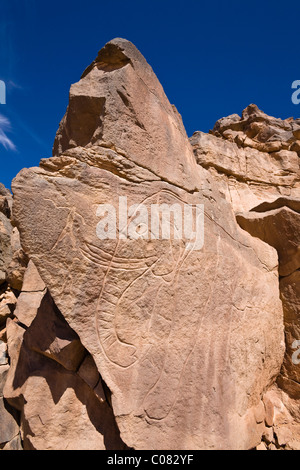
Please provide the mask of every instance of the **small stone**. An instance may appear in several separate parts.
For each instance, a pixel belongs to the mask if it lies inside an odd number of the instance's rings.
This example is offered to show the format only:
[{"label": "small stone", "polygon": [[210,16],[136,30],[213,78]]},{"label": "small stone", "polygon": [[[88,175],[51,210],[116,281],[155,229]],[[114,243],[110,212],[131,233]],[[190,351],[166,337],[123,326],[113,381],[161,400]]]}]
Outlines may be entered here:
[{"label": "small stone", "polygon": [[12,259],[6,271],[6,279],[10,286],[17,291],[21,291],[23,282],[24,276],[28,262],[28,258],[24,251],[20,248],[13,253]]},{"label": "small stone", "polygon": [[6,405],[6,404],[3,398],[0,398],[0,443],[5,443],[9,442],[17,436],[19,432],[19,427],[14,417],[10,412],[10,407]]},{"label": "small stone", "polygon": [[2,342],[7,343],[7,331],[6,327],[1,330],[0,331],[0,341],[4,341]]},{"label": "small stone", "polygon": [[11,311],[8,304],[3,304],[5,305],[0,305],[0,325],[3,325],[7,319],[11,315]]},{"label": "small stone", "polygon": [[270,399],[266,396],[264,396],[263,403],[264,401],[265,409],[265,420],[266,426],[271,427],[273,426],[274,422],[274,406]]},{"label": "small stone", "polygon": [[266,451],[267,449],[266,445],[262,442],[262,443],[257,446],[256,449],[256,450],[261,451]]},{"label": "small stone", "polygon": [[101,403],[104,403],[106,401],[106,397],[104,391],[101,379],[100,379],[97,385],[94,389],[94,392],[97,397]]},{"label": "small stone", "polygon": [[255,419],[256,419],[256,423],[259,424],[263,422],[265,418],[265,409],[264,405],[262,401],[260,401],[259,405],[254,409]]},{"label": "small stone", "polygon": [[9,365],[4,365],[6,366],[0,366],[0,398],[3,397],[3,391],[6,381],[9,368]]},{"label": "small stone", "polygon": [[100,375],[97,368],[92,356],[88,355],[84,360],[79,369],[78,374],[89,386],[93,390],[100,402],[105,402],[106,399]]},{"label": "small stone", "polygon": [[266,427],[262,437],[264,441],[268,444],[274,443],[274,435],[273,428],[269,427]]},{"label": "small stone", "polygon": [[29,327],[35,318],[45,296],[47,290],[44,283],[40,277],[38,272],[35,266],[32,261],[30,261],[26,270],[21,294],[20,294],[14,314],[18,319],[21,323]]},{"label": "small stone", "polygon": [[10,218],[10,209],[8,200],[5,196],[1,196],[0,194],[0,212],[4,214],[7,218]]},{"label": "small stone", "polygon": [[16,437],[6,444],[5,445],[2,450],[7,451],[22,451],[23,449],[20,435],[17,435]]},{"label": "small stone", "polygon": [[92,356],[88,355],[84,360],[79,369],[78,374],[87,384],[90,388],[94,389],[99,381],[100,377],[100,375],[97,368]]},{"label": "small stone", "polygon": [[269,445],[269,450],[272,450],[277,451],[278,450],[276,446],[275,447],[275,443],[274,445],[273,443]]},{"label": "small stone", "polygon": [[2,341],[0,341],[0,366],[4,366],[4,365],[8,364],[7,351],[7,344]]},{"label": "small stone", "polygon": [[4,324],[8,317],[10,317],[14,309],[17,302],[17,299],[14,293],[9,289],[1,295],[0,300],[0,325]]},{"label": "small stone", "polygon": [[9,289],[5,292],[4,297],[4,303],[10,306],[15,306],[17,302],[17,299],[14,293],[14,292]]}]

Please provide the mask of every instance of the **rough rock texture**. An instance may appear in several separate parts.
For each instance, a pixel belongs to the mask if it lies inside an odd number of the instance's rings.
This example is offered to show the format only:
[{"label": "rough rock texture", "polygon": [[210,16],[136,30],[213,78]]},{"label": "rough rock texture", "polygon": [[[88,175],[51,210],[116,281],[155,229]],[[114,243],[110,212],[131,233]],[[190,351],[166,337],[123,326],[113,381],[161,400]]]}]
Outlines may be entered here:
[{"label": "rough rock texture", "polygon": [[[124,445],[120,439],[111,408],[106,401],[100,401],[92,389],[77,373],[82,357],[78,352],[59,350],[59,340],[54,346],[50,345],[50,352],[45,346],[51,342],[53,333],[59,324],[60,331],[57,336],[69,337],[73,334],[66,323],[64,335],[62,329],[63,319],[47,318],[49,330],[48,338],[44,337],[44,346],[39,351],[40,341],[33,324],[40,321],[37,317],[30,328],[26,331],[11,320],[8,326],[9,351],[12,362],[4,390],[4,395],[10,404],[22,411],[21,420],[22,435],[25,449],[52,450],[85,450],[124,449]],[[51,305],[48,311],[41,309],[41,315],[51,316]],[[68,354],[73,360],[72,364],[64,360],[64,354]],[[75,371],[75,356],[78,363]],[[53,307],[53,301],[48,300]],[[55,350],[51,353],[51,346]],[[81,348],[83,353],[88,353]]]},{"label": "rough rock texture", "polygon": [[[209,135],[197,132],[190,138],[198,162],[215,175],[226,198],[235,210],[237,221],[243,229],[276,249],[279,261],[280,293],[283,306],[286,348],[285,356],[277,382],[278,389],[274,388],[271,395],[265,395],[266,421],[267,428],[263,435],[263,442],[257,450],[278,448],[297,449],[300,445],[298,402],[300,398],[299,322],[300,304],[299,274],[300,262],[300,172],[299,167],[300,145],[300,120],[287,119],[283,120],[268,116],[254,105],[250,105],[243,112],[242,117],[234,115],[219,120]],[[285,413],[274,416],[274,406]]]},{"label": "rough rock texture", "polygon": [[[277,258],[274,250],[240,230],[231,207],[222,196],[209,172],[198,165],[178,114],[169,103],[153,71],[132,44],[118,39],[105,46],[79,83],[72,86],[68,111],[62,122],[55,142],[53,159],[41,161],[41,167],[23,171],[14,182],[14,221],[20,231],[23,247],[36,266],[61,313],[94,359],[100,373],[112,394],[112,406],[124,443],[133,448],[250,448],[260,441],[263,419],[257,419],[257,408],[261,407],[261,394],[279,373],[284,350],[282,312],[276,272]],[[137,240],[99,240],[96,235],[97,220],[96,209],[100,203],[118,203],[118,196],[126,196],[130,205],[144,202],[149,206],[155,202],[205,204],[205,243],[202,251],[188,250],[186,241]],[[271,321],[276,325],[272,336],[266,334]]]},{"label": "rough rock texture", "polygon": [[198,131],[191,137],[190,141],[194,149],[194,153],[199,164],[209,169],[218,181],[220,189],[232,205],[235,211],[248,211],[264,202],[271,202],[282,196],[299,197],[299,166],[300,144],[300,120],[287,119],[283,120],[270,117],[258,109],[256,105],[250,105],[243,112],[241,117],[235,114],[219,120],[208,135]]},{"label": "rough rock texture", "polygon": [[[131,43],[116,38],[105,46],[77,84],[71,86],[69,106],[56,135],[52,158],[42,160],[40,167],[23,170],[13,182],[13,229],[10,223],[11,203],[9,193],[0,187],[8,202],[2,204],[0,273],[4,298],[0,303],[0,359],[0,379],[5,403],[16,410],[24,449],[35,449],[271,449],[300,447],[299,376],[293,347],[298,339],[299,291],[299,183],[300,121],[271,118],[251,104],[241,116],[235,115],[219,120],[209,135],[197,132],[188,140],[180,115],[169,102],[151,67]],[[186,237],[159,240],[136,231],[132,237],[123,237],[132,230],[133,219],[141,215],[142,203],[150,215],[153,204],[164,204],[180,206],[204,204],[204,246],[200,249]],[[102,240],[97,235],[99,204],[112,204],[116,209],[116,219],[121,229],[121,237]],[[20,447],[20,438],[12,432],[1,445],[7,449]],[[133,207],[125,221],[119,210],[120,197]]]},{"label": "rough rock texture", "polygon": [[[20,246],[15,240],[19,239],[17,229],[11,226],[10,221],[6,218],[5,223],[8,228],[7,232],[13,234],[5,246],[10,254],[18,253],[14,260],[13,275],[8,262],[5,266],[4,277],[6,281],[1,287],[3,292],[0,296],[0,450],[38,450],[75,449],[90,450],[100,449],[122,450],[126,448],[120,437],[110,403],[109,391],[105,392],[105,386],[93,360],[81,343],[77,335],[68,325],[58,310],[46,286],[40,277],[34,264],[31,260],[23,273],[27,258]],[[15,288],[21,284],[21,292]]]},{"label": "rough rock texture", "polygon": [[[0,183],[0,449],[7,450],[17,450],[21,449],[21,445],[19,421],[19,413],[9,405],[4,396],[4,389],[7,379],[10,367],[10,359],[8,353],[6,323],[8,319],[13,318],[19,292],[17,289],[22,283],[24,272],[24,268],[27,258],[21,247],[17,229],[13,228],[10,221],[12,204],[12,194]],[[23,258],[24,262],[22,267],[18,262],[17,251]]]},{"label": "rough rock texture", "polygon": [[7,268],[11,261],[12,256],[11,243],[11,238],[12,228],[9,221],[5,215],[0,211],[0,238],[1,242],[0,251],[0,284],[4,283],[6,279],[6,272]]},{"label": "rough rock texture", "polygon": [[[84,450],[125,449],[120,437],[111,408],[101,387],[102,394],[99,398],[101,379],[99,373],[95,384],[90,384],[88,378],[92,366],[85,367],[90,356],[81,344],[77,335],[71,329],[61,315],[47,290],[42,290],[43,284],[31,260],[24,278],[25,291],[20,294],[15,313],[17,321],[10,319],[7,323],[8,350],[10,361],[4,388],[4,397],[9,404],[21,412],[21,431],[24,450],[68,450],[75,449]],[[29,321],[25,324],[19,322],[18,310],[23,309],[23,315],[28,314]],[[43,292],[43,298],[37,302],[35,297]],[[26,293],[26,304],[21,297]],[[29,311],[26,305],[32,305]],[[37,309],[33,317],[33,308]],[[31,280],[27,277],[32,274]],[[31,292],[27,290],[31,286]]]}]

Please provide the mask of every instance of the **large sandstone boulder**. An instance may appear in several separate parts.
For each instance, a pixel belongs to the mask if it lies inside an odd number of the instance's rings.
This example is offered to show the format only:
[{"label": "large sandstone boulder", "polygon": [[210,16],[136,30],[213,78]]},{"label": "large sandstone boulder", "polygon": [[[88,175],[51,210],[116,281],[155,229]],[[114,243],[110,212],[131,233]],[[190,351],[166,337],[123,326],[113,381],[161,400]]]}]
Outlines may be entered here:
[{"label": "large sandstone boulder", "polygon": [[[78,83],[71,87],[69,107],[57,133],[52,158],[42,161],[40,167],[22,171],[13,182],[14,204],[14,222],[20,233],[22,248],[34,264],[61,314],[90,355],[110,392],[113,412],[123,440],[127,446],[137,449],[249,449],[259,444],[264,430],[265,408],[262,402],[263,392],[273,384],[280,371],[284,353],[283,314],[278,285],[278,261],[276,249],[238,227],[227,183],[198,158],[198,165],[178,112],[170,104],[150,66],[132,44],[117,38],[106,45]],[[89,394],[72,370],[68,370],[44,341],[34,348],[29,338],[38,319],[28,316],[29,331],[13,332],[18,327],[10,321],[8,335],[13,341],[9,348],[16,358],[26,348],[24,371],[18,369],[21,360],[13,360],[5,394],[11,403],[24,409],[24,434],[28,447],[42,448],[49,437],[53,449],[61,447],[65,432],[59,433],[55,424],[74,404],[75,412],[64,425],[69,429],[85,409],[91,420]],[[142,207],[149,215],[154,204],[176,205],[183,208],[204,204],[204,246],[198,244],[186,235],[163,240],[139,229],[148,225]],[[292,185],[295,180],[296,164],[295,149],[289,154],[274,156],[272,167],[265,177],[278,170],[275,184]],[[99,205],[113,205],[120,230],[118,238],[99,239]],[[274,145],[254,148],[258,152],[291,151],[278,143],[286,130],[281,128]],[[37,350],[49,363],[32,370],[25,361]],[[88,365],[78,375],[90,389],[96,387],[96,378]],[[69,447],[84,445],[72,435],[65,440]],[[103,439],[92,434],[91,443],[104,449]],[[102,408],[98,422],[112,429]],[[119,205],[126,201],[130,213],[125,219]],[[50,405],[49,410],[39,411],[43,396]],[[74,431],[90,426],[82,417]],[[228,171],[228,162],[224,156],[224,162],[217,167]],[[138,217],[143,222],[133,230],[133,220]],[[213,143],[222,140],[220,126]],[[253,192],[253,200],[263,202],[264,198]],[[256,159],[256,166],[262,165],[264,155]],[[55,331],[55,346],[62,346]],[[36,402],[32,397],[36,389],[40,392]],[[286,182],[284,171],[291,173]],[[95,428],[103,435],[100,424]]]},{"label": "large sandstone boulder", "polygon": [[241,213],[237,214],[237,219],[240,225],[252,235],[261,239],[277,249],[279,260],[280,289],[284,312],[285,333],[286,345],[286,352],[279,380],[282,389],[288,391],[292,397],[300,399],[300,371],[299,367],[300,325],[299,321],[300,309],[300,248],[300,199],[284,198],[280,198],[270,203],[267,202],[258,206],[248,213]]},{"label": "large sandstone boulder", "polygon": [[[21,248],[18,230],[12,227],[8,210],[2,219],[7,230],[0,237],[0,246],[7,248],[0,253],[8,258],[3,267],[3,282],[0,288],[0,450],[57,449],[76,449],[89,450],[110,449],[123,450],[125,446],[120,437],[111,408],[109,392],[104,390],[105,386],[93,360],[81,343],[77,335],[67,324],[55,305],[51,296],[32,261],[28,262],[27,256]],[[10,200],[10,193],[0,185],[0,191]]]},{"label": "large sandstone boulder", "polygon": [[62,318],[48,292],[47,292],[36,312],[36,316],[27,330],[15,321],[10,320],[7,325],[8,349],[11,363],[7,373],[3,394],[7,402],[21,413],[21,431],[25,450],[122,450],[126,448],[120,438],[111,407],[106,399],[99,373],[95,384],[88,381],[91,375],[92,361],[76,335]]},{"label": "large sandstone boulder", "polygon": [[299,165],[300,148],[299,141],[299,120],[290,118],[283,120],[268,116],[254,105],[250,105],[243,111],[242,116],[234,115],[219,120],[209,135],[197,131],[190,140],[198,163],[208,169],[217,182],[220,190],[236,212],[237,220],[241,227],[255,237],[276,248],[279,260],[279,285],[284,314],[286,352],[280,373],[277,378],[277,385],[263,397],[266,408],[266,421],[267,427],[263,434],[263,442],[257,449],[289,448],[294,449],[299,448],[300,438],[300,428],[299,401],[300,397],[299,372],[300,356],[299,325],[299,268],[300,264],[299,251],[300,193],[299,178],[300,174]]}]

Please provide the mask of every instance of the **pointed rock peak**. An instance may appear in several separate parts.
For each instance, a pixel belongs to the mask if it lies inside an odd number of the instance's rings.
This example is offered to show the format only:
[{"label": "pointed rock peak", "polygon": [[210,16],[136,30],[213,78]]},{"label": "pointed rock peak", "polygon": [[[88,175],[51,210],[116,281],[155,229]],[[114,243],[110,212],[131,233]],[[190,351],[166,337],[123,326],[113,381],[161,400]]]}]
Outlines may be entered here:
[{"label": "pointed rock peak", "polygon": [[134,45],[129,41],[125,39],[120,38],[116,38],[106,44],[99,52],[97,57],[93,63],[86,69],[81,78],[83,78],[90,73],[95,66],[99,70],[110,72],[121,68],[130,63],[132,65],[136,62],[141,62],[145,66],[149,67],[146,61],[142,55]]},{"label": "pointed rock peak", "polygon": [[129,57],[124,53],[121,47],[117,44],[111,42],[106,45],[101,51],[100,49],[96,62],[98,68],[109,69],[107,70],[120,68],[127,64],[131,62]]},{"label": "pointed rock peak", "polygon": [[11,194],[9,190],[10,189],[7,189],[1,182],[0,184],[0,196],[11,196]]},{"label": "pointed rock peak", "polygon": [[251,116],[263,116],[268,117],[264,112],[259,109],[257,105],[253,104],[251,104],[245,108],[242,113],[242,119],[245,120],[249,118]]},{"label": "pointed rock peak", "polygon": [[148,65],[145,59],[133,43],[125,39],[121,38],[115,38],[109,42],[99,51],[98,56],[96,60],[99,63],[103,62],[106,63],[111,63],[125,60],[133,63],[139,61],[143,63],[143,65]]},{"label": "pointed rock peak", "polygon": [[97,152],[101,154],[101,148],[113,149],[135,164],[150,171],[160,178],[191,191],[196,190],[200,183],[199,169],[179,114],[169,102],[161,85],[151,67],[132,43],[126,40],[118,38],[109,42],[100,51],[96,59],[85,71],[80,81],[71,87],[69,105],[56,136],[53,151],[53,156],[58,156],[70,149],[97,147]]}]

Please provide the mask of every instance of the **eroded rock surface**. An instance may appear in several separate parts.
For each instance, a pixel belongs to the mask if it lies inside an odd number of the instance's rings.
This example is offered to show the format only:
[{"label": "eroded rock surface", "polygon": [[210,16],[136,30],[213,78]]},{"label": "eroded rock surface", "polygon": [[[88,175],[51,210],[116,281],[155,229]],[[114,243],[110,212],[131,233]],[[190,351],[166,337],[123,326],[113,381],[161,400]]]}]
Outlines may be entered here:
[{"label": "eroded rock surface", "polygon": [[[219,120],[209,134],[197,132],[188,140],[179,112],[169,102],[151,67],[131,43],[122,39],[115,39],[106,45],[70,91],[70,102],[55,139],[52,158],[42,160],[39,167],[23,170],[14,181],[13,228],[10,221],[12,204],[10,193],[0,185],[0,361],[0,395],[10,412],[9,434],[0,445],[5,449],[149,449],[300,449],[299,374],[294,346],[299,333],[299,186],[300,120],[282,120],[268,116],[252,104],[240,116],[234,115]],[[180,237],[154,237],[151,223],[152,207],[158,204],[181,208],[204,205],[204,244],[190,238],[184,230]],[[114,208],[105,231],[99,229],[99,223]],[[115,220],[119,231],[114,232],[111,223]]]},{"label": "eroded rock surface", "polygon": [[[77,84],[71,87],[69,107],[56,136],[53,158],[42,161],[40,167],[22,171],[14,181],[14,222],[19,229],[23,248],[35,265],[61,313],[95,361],[99,372],[112,394],[112,407],[123,440],[127,446],[139,449],[251,448],[260,442],[264,426],[262,412],[262,392],[270,386],[280,371],[284,352],[283,315],[279,294],[276,251],[239,228],[231,206],[220,190],[218,182],[208,170],[198,165],[178,113],[170,104],[150,66],[131,43],[117,39],[105,46]],[[150,212],[152,204],[204,205],[205,241],[202,250],[189,249],[189,240],[154,240],[150,238],[98,240],[96,232],[98,222],[97,211],[99,204],[113,204],[117,209],[120,196],[127,199],[128,206],[144,204]],[[275,326],[269,335],[270,322]]]},{"label": "eroded rock surface", "polygon": [[299,432],[299,415],[297,411],[297,402],[300,398],[299,379],[299,301],[299,270],[300,266],[299,249],[300,244],[299,235],[300,210],[299,165],[299,120],[288,119],[284,120],[276,119],[266,115],[253,104],[243,111],[241,119],[237,114],[219,120],[209,135],[195,133],[191,140],[198,163],[206,167],[216,177],[225,196],[231,203],[236,213],[237,220],[240,226],[254,237],[259,238],[277,250],[279,261],[279,284],[284,313],[286,352],[280,373],[277,378],[277,385],[271,395],[280,411],[278,420],[273,416],[271,420],[269,410],[274,408],[269,399],[264,399],[267,417],[266,422],[267,428],[263,435],[263,442],[257,450],[285,448],[294,449],[299,448],[300,437]]},{"label": "eroded rock surface", "polygon": [[220,189],[233,207],[235,211],[248,211],[264,202],[272,202],[282,196],[299,198],[299,183],[300,127],[300,120],[291,118],[283,120],[269,116],[252,104],[244,110],[241,117],[236,114],[220,119],[208,135],[197,131],[190,139],[198,163],[209,170],[212,175],[217,179]]},{"label": "eroded rock surface", "polygon": [[[69,326],[58,310],[47,288],[32,261],[26,263],[27,257],[21,248],[17,229],[11,226],[10,221],[6,216],[5,222],[12,237],[7,244],[9,253],[15,255],[13,275],[8,262],[4,273],[5,281],[1,286],[0,305],[0,450],[62,450],[69,449],[94,450],[109,449],[122,450],[126,448],[120,437],[110,403],[109,391],[104,391],[105,385],[91,357],[81,343],[78,336]],[[17,290],[15,286],[21,286],[21,291]]]}]

